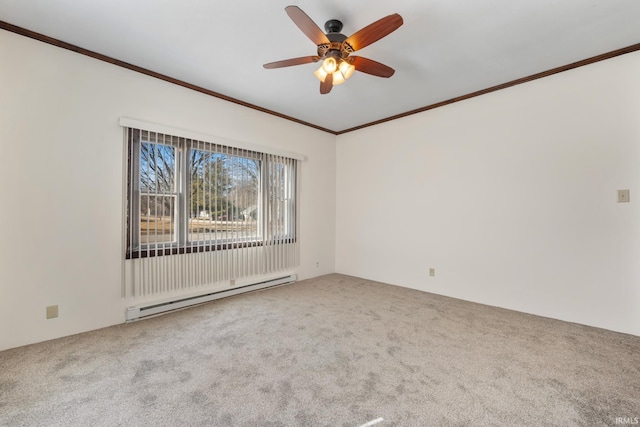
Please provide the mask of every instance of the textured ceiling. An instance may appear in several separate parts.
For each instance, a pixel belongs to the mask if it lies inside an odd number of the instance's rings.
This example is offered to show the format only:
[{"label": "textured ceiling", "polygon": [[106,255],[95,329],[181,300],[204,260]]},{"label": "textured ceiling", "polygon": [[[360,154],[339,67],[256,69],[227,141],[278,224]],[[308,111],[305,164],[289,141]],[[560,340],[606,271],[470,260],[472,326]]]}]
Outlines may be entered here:
[{"label": "textured ceiling", "polygon": [[[588,58],[640,43],[640,0],[486,0],[482,1],[442,0],[399,0],[392,2],[377,0],[274,1],[248,0],[236,2],[208,0],[0,0],[0,20],[206,89],[323,128],[338,132],[532,75]],[[352,78],[326,95],[319,95],[319,83],[312,74],[318,65],[310,64],[266,71],[261,64],[278,60],[315,54],[315,47],[289,18],[283,8],[291,4],[301,7],[322,29],[326,20],[335,18],[344,22],[343,33],[347,36],[386,15],[399,12],[405,24],[385,38],[359,51],[358,55],[379,61],[395,69],[395,75],[388,80],[357,72]]]}]

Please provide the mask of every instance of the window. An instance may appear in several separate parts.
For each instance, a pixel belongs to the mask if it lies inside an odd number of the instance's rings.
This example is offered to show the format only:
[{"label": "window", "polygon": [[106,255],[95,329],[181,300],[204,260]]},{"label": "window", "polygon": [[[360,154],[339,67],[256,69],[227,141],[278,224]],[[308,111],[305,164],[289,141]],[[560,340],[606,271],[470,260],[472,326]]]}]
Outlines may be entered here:
[{"label": "window", "polygon": [[296,240],[296,206],[295,202],[296,160],[290,158],[142,130],[128,128],[127,133],[128,149],[126,231],[126,259],[142,258],[176,254],[213,251],[292,243]]}]

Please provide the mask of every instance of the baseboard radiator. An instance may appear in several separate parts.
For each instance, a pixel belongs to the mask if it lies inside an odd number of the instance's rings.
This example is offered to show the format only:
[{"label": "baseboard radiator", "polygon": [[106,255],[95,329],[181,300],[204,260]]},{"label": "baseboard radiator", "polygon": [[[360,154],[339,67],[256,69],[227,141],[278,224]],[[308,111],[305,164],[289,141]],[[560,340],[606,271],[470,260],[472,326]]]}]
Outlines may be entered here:
[{"label": "baseboard radiator", "polygon": [[195,305],[227,297],[244,293],[292,283],[297,280],[297,275],[293,274],[287,276],[247,285],[227,290],[219,291],[191,297],[161,303],[130,307],[126,308],[126,322],[138,320]]}]

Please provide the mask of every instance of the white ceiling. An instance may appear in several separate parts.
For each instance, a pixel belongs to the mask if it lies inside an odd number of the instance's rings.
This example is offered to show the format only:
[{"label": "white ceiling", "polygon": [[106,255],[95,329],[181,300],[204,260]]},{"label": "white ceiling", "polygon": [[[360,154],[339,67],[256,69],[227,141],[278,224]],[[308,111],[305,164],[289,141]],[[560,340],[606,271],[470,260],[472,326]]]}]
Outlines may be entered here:
[{"label": "white ceiling", "polygon": [[[378,0],[323,1],[263,0],[224,1],[205,0],[0,0],[0,20],[123,61],[187,82],[238,100],[337,132],[416,109],[615,50],[640,43],[640,0],[397,0],[393,2]],[[390,80],[359,73],[327,95],[319,95],[319,83],[313,75],[317,63],[272,70],[263,69],[262,64],[292,57],[315,55],[316,48],[289,18],[283,9],[290,4],[300,6],[322,29],[326,20],[334,18],[343,21],[343,33],[347,36],[386,15],[399,12],[405,24],[385,38],[359,51],[358,55],[379,61],[395,69],[395,75]]]}]

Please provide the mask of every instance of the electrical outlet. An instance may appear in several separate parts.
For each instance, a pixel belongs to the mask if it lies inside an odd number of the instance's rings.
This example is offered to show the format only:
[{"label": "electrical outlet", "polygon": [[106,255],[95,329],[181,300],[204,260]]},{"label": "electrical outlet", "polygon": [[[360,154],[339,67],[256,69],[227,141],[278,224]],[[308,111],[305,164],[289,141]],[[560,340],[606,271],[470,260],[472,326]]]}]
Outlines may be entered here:
[{"label": "electrical outlet", "polygon": [[431,277],[435,277],[435,268],[429,268],[429,276]]},{"label": "electrical outlet", "polygon": [[46,309],[46,319],[48,319],[57,318],[59,314],[58,313],[58,305],[53,305],[51,306],[47,306]]},{"label": "electrical outlet", "polygon": [[625,190],[618,190],[618,203],[626,203],[630,201],[630,199],[629,190],[627,189]]},{"label": "electrical outlet", "polygon": [[232,286],[232,287],[236,285],[236,281],[235,279],[231,279],[230,282],[230,286]]}]

